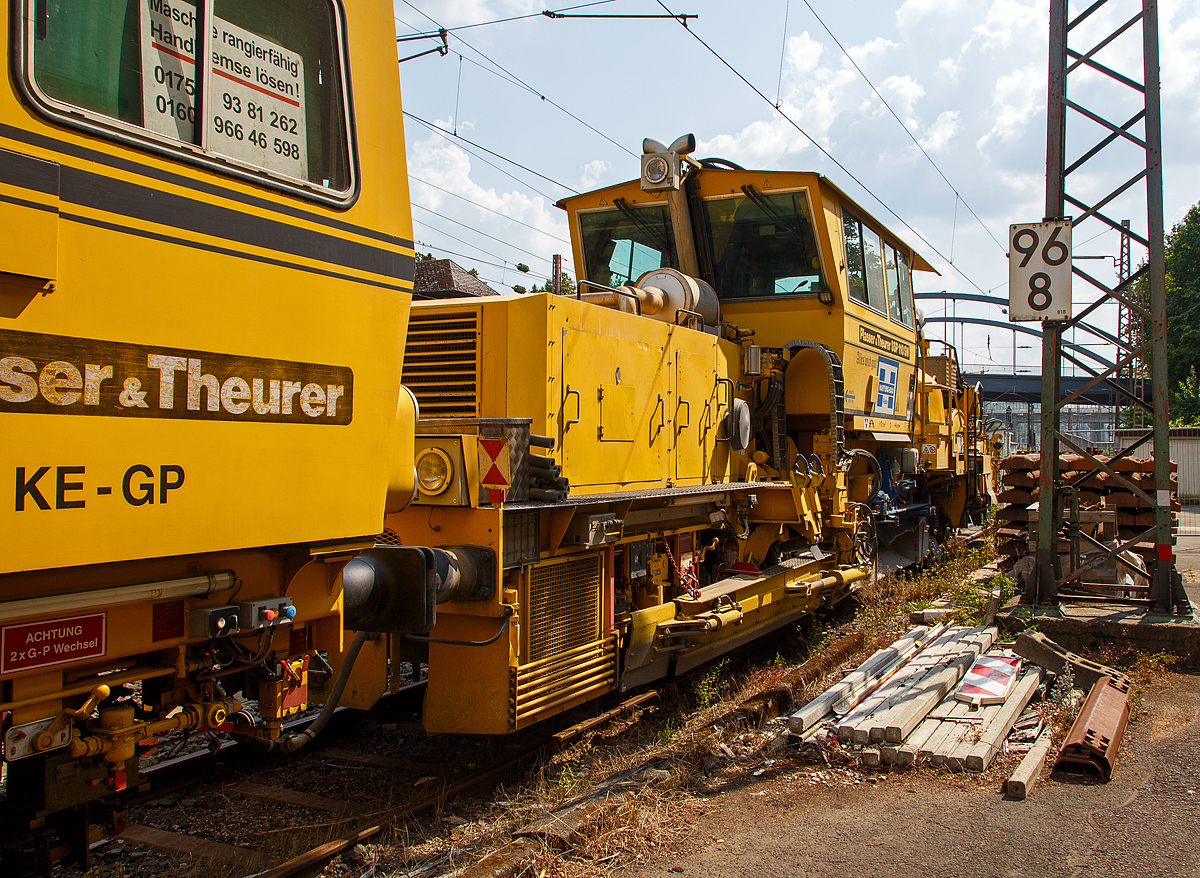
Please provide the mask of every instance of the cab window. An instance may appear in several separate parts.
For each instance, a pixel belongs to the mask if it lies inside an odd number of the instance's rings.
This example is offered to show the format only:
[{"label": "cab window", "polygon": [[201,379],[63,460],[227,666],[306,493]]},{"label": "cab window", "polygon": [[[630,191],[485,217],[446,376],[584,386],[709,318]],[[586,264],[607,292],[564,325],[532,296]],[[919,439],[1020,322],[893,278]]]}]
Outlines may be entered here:
[{"label": "cab window", "polygon": [[843,207],[843,236],[846,258],[846,267],[849,299],[865,304],[883,314],[888,314],[888,304],[882,239],[879,234],[865,225],[847,208]]},{"label": "cab window", "polygon": [[633,205],[622,199],[614,199],[617,208],[577,213],[583,250],[585,277],[608,286],[620,286],[634,283],[644,272],[661,267],[679,268],[668,209],[665,204]]},{"label": "cab window", "polygon": [[744,186],[743,195],[706,200],[704,219],[714,264],[715,288],[721,300],[789,295],[815,295],[818,291],[828,289],[822,271],[806,191],[765,194],[750,186]]},{"label": "cab window", "polygon": [[124,0],[26,0],[26,74],[35,91],[56,112],[85,113],[85,118],[161,143],[174,143],[182,150],[336,194],[350,191],[352,181],[339,16],[331,0]]}]

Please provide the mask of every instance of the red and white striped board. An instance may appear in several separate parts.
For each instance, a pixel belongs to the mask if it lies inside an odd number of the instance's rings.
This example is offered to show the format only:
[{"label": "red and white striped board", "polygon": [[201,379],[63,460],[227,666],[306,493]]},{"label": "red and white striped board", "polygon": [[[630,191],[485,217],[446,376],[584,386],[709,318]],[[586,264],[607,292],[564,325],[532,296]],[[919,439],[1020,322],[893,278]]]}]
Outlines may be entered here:
[{"label": "red and white striped board", "polygon": [[955,699],[977,706],[1003,703],[1007,698],[1020,672],[1022,660],[1007,650],[989,653],[978,658],[962,680],[954,695]]}]

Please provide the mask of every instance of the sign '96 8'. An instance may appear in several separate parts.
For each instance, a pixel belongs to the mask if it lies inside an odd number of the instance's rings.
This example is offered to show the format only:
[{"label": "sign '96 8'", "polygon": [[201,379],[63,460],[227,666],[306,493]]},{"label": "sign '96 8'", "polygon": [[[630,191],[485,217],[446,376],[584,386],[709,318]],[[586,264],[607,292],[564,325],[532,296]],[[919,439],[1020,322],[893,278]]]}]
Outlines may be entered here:
[{"label": "sign '96 8'", "polygon": [[1009,243],[1009,311],[1010,321],[1066,321],[1071,317],[1071,221],[1065,220],[1030,224],[1015,224],[1010,226]]}]

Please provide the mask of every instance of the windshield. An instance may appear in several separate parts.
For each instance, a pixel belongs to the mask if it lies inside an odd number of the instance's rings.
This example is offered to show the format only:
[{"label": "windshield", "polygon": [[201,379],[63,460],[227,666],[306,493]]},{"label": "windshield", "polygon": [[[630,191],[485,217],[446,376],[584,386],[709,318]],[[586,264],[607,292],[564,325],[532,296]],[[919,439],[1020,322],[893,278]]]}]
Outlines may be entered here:
[{"label": "windshield", "polygon": [[828,288],[823,277],[806,191],[766,194],[746,185],[741,196],[705,201],[705,219],[713,256],[716,290],[720,299],[730,299],[815,293]]},{"label": "windshield", "polygon": [[646,271],[663,267],[679,268],[668,210],[665,204],[631,206],[622,199],[614,199],[615,208],[578,214],[586,275],[589,280],[610,286],[620,286],[633,283]]}]

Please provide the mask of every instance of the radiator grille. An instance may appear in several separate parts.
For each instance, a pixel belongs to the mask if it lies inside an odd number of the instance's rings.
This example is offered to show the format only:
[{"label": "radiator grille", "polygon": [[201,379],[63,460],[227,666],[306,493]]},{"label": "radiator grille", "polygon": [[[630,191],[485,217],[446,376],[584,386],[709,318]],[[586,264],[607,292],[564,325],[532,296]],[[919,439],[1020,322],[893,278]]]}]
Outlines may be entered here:
[{"label": "radiator grille", "polygon": [[555,656],[596,641],[600,635],[602,557],[598,554],[576,560],[533,567],[531,572],[528,620],[529,630],[529,652],[526,661],[531,663]]},{"label": "radiator grille", "polygon": [[421,417],[478,417],[479,315],[477,311],[445,313],[429,312],[414,308],[411,313],[403,366],[402,383],[412,391],[418,400]]}]

